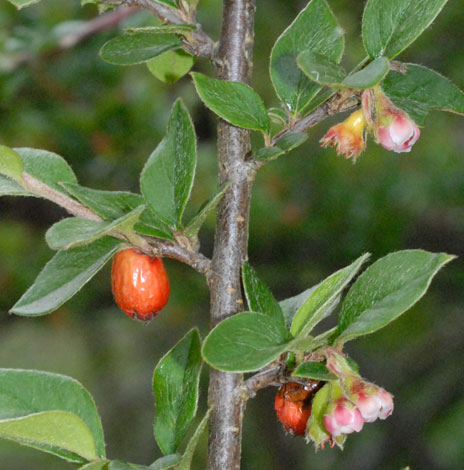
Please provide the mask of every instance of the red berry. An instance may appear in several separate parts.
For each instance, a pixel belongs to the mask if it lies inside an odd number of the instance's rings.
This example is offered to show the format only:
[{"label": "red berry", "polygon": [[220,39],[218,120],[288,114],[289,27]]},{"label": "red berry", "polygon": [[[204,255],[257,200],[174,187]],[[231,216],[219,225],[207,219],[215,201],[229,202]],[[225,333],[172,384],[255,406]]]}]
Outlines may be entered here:
[{"label": "red berry", "polygon": [[167,304],[170,291],[169,279],[160,258],[153,258],[135,249],[127,249],[118,252],[114,257],[112,267],[112,289],[115,300],[119,307],[128,315],[133,318],[148,322]]},{"label": "red berry", "polygon": [[289,382],[281,387],[276,394],[274,407],[278,418],[282,423],[286,431],[296,435],[304,435],[306,430],[306,424],[311,414],[312,400],[315,394],[322,385],[319,381],[313,380],[309,380],[306,384],[301,384],[294,382]]}]

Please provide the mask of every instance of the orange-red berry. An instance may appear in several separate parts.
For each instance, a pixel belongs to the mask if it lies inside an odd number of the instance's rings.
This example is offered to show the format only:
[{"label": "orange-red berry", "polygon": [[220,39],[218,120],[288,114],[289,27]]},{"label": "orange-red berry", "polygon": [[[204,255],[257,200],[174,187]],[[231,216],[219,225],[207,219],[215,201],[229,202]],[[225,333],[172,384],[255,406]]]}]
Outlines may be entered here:
[{"label": "orange-red berry", "polygon": [[286,431],[296,435],[304,435],[306,430],[306,424],[311,414],[313,395],[320,389],[321,383],[315,380],[309,380],[306,384],[301,384],[294,382],[289,382],[281,387],[276,394],[274,407],[278,418],[282,423]]},{"label": "orange-red berry", "polygon": [[149,321],[167,304],[170,291],[170,283],[161,258],[153,258],[135,249],[127,249],[118,252],[114,257],[112,267],[112,289],[115,300],[119,307],[129,316],[144,321]]}]

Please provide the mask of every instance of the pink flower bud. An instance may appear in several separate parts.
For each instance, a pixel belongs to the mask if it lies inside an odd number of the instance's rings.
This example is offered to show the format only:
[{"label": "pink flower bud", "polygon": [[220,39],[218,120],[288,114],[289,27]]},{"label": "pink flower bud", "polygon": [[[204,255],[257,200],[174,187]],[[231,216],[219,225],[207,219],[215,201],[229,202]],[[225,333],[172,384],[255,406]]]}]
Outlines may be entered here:
[{"label": "pink flower bud", "polygon": [[393,412],[393,396],[379,387],[371,386],[364,389],[364,390],[356,395],[353,400],[360,412],[365,422],[373,422],[378,418],[385,419]]},{"label": "pink flower bud", "polygon": [[342,434],[348,434],[361,431],[363,427],[364,421],[360,411],[346,399],[342,398],[335,403],[333,407],[329,407],[329,413],[324,415],[324,425],[327,431],[334,437],[336,437]]},{"label": "pink flower bud", "polygon": [[381,408],[379,414],[379,418],[383,420],[387,418],[392,412],[394,407],[393,402],[393,396],[389,393],[382,389],[380,389],[378,395],[379,398],[381,402]]},{"label": "pink flower bud", "polygon": [[406,114],[399,111],[392,113],[393,121],[387,126],[378,126],[376,136],[378,141],[384,148],[398,153],[405,152],[410,152],[411,148],[420,137],[420,130],[416,124]]}]

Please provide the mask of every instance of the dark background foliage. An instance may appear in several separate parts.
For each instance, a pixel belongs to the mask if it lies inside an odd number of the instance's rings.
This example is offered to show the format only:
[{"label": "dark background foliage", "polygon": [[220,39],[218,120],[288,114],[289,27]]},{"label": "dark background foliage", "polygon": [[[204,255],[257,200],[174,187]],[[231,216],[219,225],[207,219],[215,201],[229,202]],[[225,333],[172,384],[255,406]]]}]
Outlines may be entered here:
[{"label": "dark background foliage", "polygon": [[[301,439],[286,437],[273,412],[274,389],[263,390],[247,407],[243,447],[243,469],[397,469],[402,468],[459,469],[464,459],[464,390],[462,386],[464,341],[463,296],[464,177],[462,120],[456,116],[437,112],[429,117],[421,138],[410,154],[392,154],[371,143],[356,165],[336,156],[334,150],[320,150],[318,140],[339,117],[310,131],[310,140],[296,151],[265,167],[257,177],[252,208],[249,258],[279,299],[298,293],[368,250],[375,258],[406,247],[449,252],[461,256],[439,274],[427,296],[406,315],[382,331],[348,346],[349,353],[360,363],[362,375],[396,394],[396,412],[386,421],[367,425],[362,433],[348,437],[345,451],[327,449],[317,453]],[[215,186],[215,119],[200,103],[187,77],[170,87],[156,80],[143,65],[125,68],[108,65],[97,56],[99,47],[116,32],[104,32],[65,52],[54,52],[55,39],[74,26],[69,21],[92,19],[96,10],[91,5],[81,9],[77,0],[45,0],[18,13],[6,0],[0,3],[0,141],[8,146],[45,148],[60,154],[70,162],[82,185],[102,189],[138,191],[138,173],[163,134],[173,99],[181,95],[193,115],[199,138],[199,166],[190,209],[193,214]],[[44,369],[75,377],[93,393],[102,416],[109,457],[148,464],[160,455],[153,440],[152,423],[154,410],[151,383],[153,368],[163,353],[196,324],[204,336],[208,329],[208,293],[203,279],[188,267],[166,260],[172,284],[172,296],[166,309],[147,327],[128,319],[112,302],[108,266],[82,292],[53,314],[32,320],[7,315],[9,309],[30,284],[52,254],[42,239],[47,226],[66,215],[62,210],[42,200],[3,198],[0,202],[0,367]],[[464,87],[464,56],[462,52],[464,8],[459,0],[451,0],[434,24],[400,59],[428,65]],[[303,1],[257,0],[254,86],[269,106],[278,104],[268,77],[268,58],[273,42],[304,5]],[[330,0],[347,36],[346,66],[353,66],[363,57],[360,24],[363,2],[357,0]],[[0,441],[0,465],[6,469],[70,469],[74,467],[49,455]],[[214,38],[218,38],[222,1],[200,0],[200,19]],[[210,217],[201,233],[202,249],[210,256],[215,222]],[[142,12],[127,20],[124,25],[152,24],[153,20]],[[206,435],[193,468],[205,468]],[[203,376],[202,409],[206,406],[207,370]],[[210,73],[209,65],[199,60],[195,69]]]}]

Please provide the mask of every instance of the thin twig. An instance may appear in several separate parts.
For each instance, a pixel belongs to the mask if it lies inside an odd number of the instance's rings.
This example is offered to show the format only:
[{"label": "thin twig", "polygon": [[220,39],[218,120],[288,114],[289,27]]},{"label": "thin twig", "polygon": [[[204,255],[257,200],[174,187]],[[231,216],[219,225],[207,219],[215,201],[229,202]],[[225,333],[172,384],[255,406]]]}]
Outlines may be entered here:
[{"label": "thin twig", "polygon": [[347,111],[354,111],[359,105],[359,98],[357,94],[345,95],[347,94],[336,94],[326,102],[317,108],[309,114],[296,122],[290,127],[275,135],[271,142],[272,146],[276,145],[280,139],[290,133],[302,133],[321,122],[327,118],[335,114]]},{"label": "thin twig", "polygon": [[[154,14],[164,22],[175,25],[190,24],[194,23],[194,18],[181,10],[177,10],[151,0],[104,0],[104,3],[123,5],[142,8]],[[195,24],[196,29],[191,32],[191,38],[185,40],[184,45],[189,52],[196,56],[206,58],[211,58],[214,50],[214,42],[202,29],[200,23]]]},{"label": "thin twig", "polygon": [[282,366],[278,365],[261,371],[250,377],[241,384],[236,390],[237,396],[244,400],[255,397],[256,393],[261,389],[271,385],[275,385],[280,383],[280,379],[282,371]]},{"label": "thin twig", "polygon": [[[54,56],[75,46],[81,42],[98,33],[105,30],[117,27],[123,20],[140,10],[136,8],[119,8],[117,10],[103,14],[83,24],[75,30],[63,36],[59,41],[57,46],[39,55],[41,61]],[[18,68],[26,65],[35,60],[38,56],[28,53],[24,53],[16,57],[13,61],[8,70],[11,72]]]},{"label": "thin twig", "polygon": [[[201,253],[189,250],[174,243],[169,241],[146,236],[140,236],[140,248],[156,256],[174,259],[184,263],[208,277],[210,273],[211,261]],[[27,173],[23,171],[23,184],[25,189],[31,193],[51,201],[63,208],[70,214],[76,217],[97,221],[104,220],[84,205],[49,186]],[[112,236],[128,241],[127,237],[120,233],[111,233]],[[129,243],[136,244],[136,239],[131,239]]]},{"label": "thin twig", "polygon": [[86,207],[73,199],[67,196],[61,192],[54,189],[27,173],[23,171],[23,178],[24,188],[31,193],[49,200],[62,207],[69,213],[77,217],[84,218],[96,221],[102,221],[103,219]]},{"label": "thin twig", "polygon": [[101,15],[85,23],[75,31],[63,36],[59,41],[59,45],[60,49],[65,50],[73,47],[84,40],[102,31],[116,27],[124,20],[140,10],[136,8],[127,8],[119,8],[114,11],[108,12]]}]

